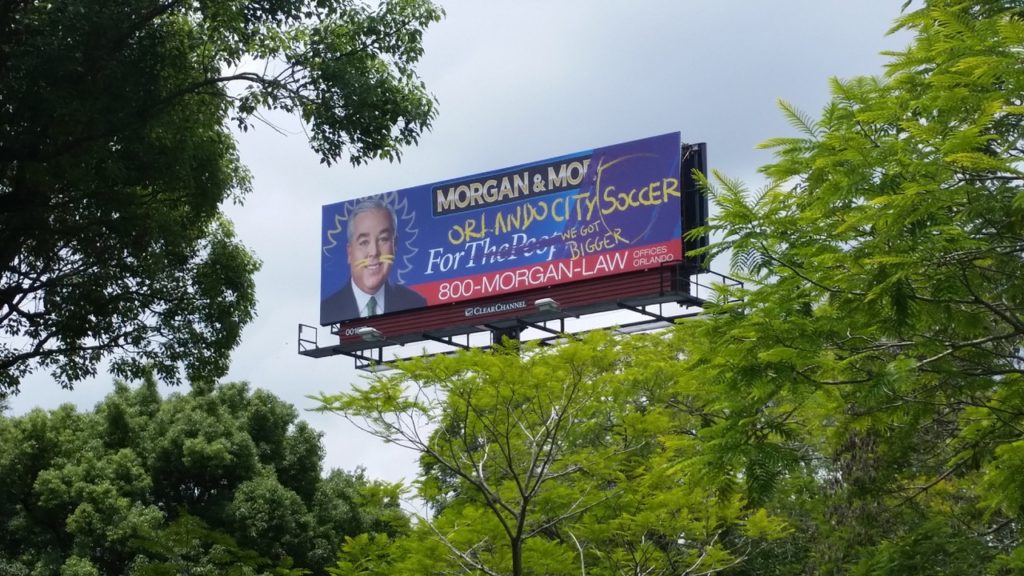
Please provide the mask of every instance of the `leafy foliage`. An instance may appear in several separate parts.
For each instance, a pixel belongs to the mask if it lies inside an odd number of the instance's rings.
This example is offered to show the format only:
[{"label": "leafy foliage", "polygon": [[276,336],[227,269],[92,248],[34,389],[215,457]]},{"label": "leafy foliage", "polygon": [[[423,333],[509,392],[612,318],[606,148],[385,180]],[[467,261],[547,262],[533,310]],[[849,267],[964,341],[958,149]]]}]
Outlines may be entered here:
[{"label": "leafy foliage", "polygon": [[667,343],[660,337],[617,340],[605,334],[595,334],[553,349],[511,348],[497,352],[471,351],[450,357],[411,360],[401,365],[396,375],[380,375],[349,393],[320,397],[324,410],[340,412],[384,439],[420,453],[422,470],[417,489],[433,513],[418,520],[413,533],[378,550],[365,540],[348,541],[336,574],[577,574],[645,574],[712,573],[737,563],[751,551],[785,534],[784,526],[764,509],[748,506],[738,491],[718,490],[718,481],[679,467],[680,459],[697,457],[700,449],[689,434],[695,424],[672,404],[676,389],[663,362]]},{"label": "leafy foliage", "polygon": [[178,382],[182,366],[189,380],[211,382],[226,372],[228,355],[255,310],[253,276],[260,263],[240,244],[219,211],[222,201],[239,201],[250,188],[250,176],[239,159],[228,121],[247,131],[267,108],[297,114],[307,126],[311,145],[328,164],[346,157],[355,164],[374,157],[397,159],[402,146],[414,143],[434,118],[434,102],[414,73],[424,31],[442,12],[428,0],[387,0],[374,9],[357,2],[190,0],[16,0],[0,3],[0,378],[0,395],[16,391],[23,376],[36,368],[48,369],[65,387],[93,374],[102,358],[110,358],[114,374],[137,379],[151,366],[165,382]]},{"label": "leafy foliage", "polygon": [[319,435],[298,419],[295,409],[263,391],[250,392],[245,384],[230,384],[161,399],[152,377],[134,391],[121,383],[92,413],[79,413],[67,405],[49,413],[38,410],[20,417],[0,419],[0,473],[5,485],[0,494],[0,566],[10,573],[151,574],[322,574],[335,560],[345,537],[363,533],[400,534],[409,525],[398,505],[399,487],[366,480],[361,471],[351,474],[336,470],[321,479],[322,448]]},{"label": "leafy foliage", "polygon": [[777,160],[762,169],[772,184],[756,199],[741,184],[720,176],[707,185],[720,211],[709,229],[723,236],[711,254],[733,253],[734,272],[745,279],[747,287],[723,292],[708,318],[689,324],[676,335],[684,370],[704,387],[693,392],[700,410],[716,415],[696,432],[705,442],[705,459],[724,470],[743,470],[743,494],[800,529],[801,539],[753,555],[746,566],[753,573],[947,574],[1012,572],[1020,568],[1022,402],[1024,323],[1024,186],[1024,106],[1024,14],[1018,2],[934,0],[898,18],[895,28],[916,34],[908,49],[893,54],[885,78],[833,79],[833,98],[815,122],[786,103],[781,107],[801,136],[767,141]]}]

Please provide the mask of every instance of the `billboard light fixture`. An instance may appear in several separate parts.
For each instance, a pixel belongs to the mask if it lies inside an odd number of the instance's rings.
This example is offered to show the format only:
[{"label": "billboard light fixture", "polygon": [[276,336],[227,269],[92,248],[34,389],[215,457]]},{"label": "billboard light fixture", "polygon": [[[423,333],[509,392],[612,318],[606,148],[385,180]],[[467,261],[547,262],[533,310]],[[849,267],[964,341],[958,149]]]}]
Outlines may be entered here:
[{"label": "billboard light fixture", "polygon": [[365,341],[370,342],[384,341],[384,335],[378,330],[372,327],[364,326],[353,329],[353,333],[361,338]]},{"label": "billboard light fixture", "polygon": [[552,298],[542,298],[535,301],[534,305],[537,310],[543,312],[557,312],[561,311],[561,307],[559,303]]}]

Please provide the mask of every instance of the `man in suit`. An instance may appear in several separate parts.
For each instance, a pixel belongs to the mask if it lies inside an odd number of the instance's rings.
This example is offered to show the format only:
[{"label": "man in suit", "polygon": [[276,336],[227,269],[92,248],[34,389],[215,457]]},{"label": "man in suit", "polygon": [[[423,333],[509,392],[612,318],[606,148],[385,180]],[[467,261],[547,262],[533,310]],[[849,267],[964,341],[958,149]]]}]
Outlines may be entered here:
[{"label": "man in suit", "polygon": [[325,324],[401,310],[426,306],[426,301],[424,297],[406,287],[390,283],[388,279],[395,257],[397,219],[394,210],[378,199],[368,199],[361,202],[350,212],[347,233],[347,258],[350,268],[350,281],[341,289],[323,300],[321,304],[321,323]]}]

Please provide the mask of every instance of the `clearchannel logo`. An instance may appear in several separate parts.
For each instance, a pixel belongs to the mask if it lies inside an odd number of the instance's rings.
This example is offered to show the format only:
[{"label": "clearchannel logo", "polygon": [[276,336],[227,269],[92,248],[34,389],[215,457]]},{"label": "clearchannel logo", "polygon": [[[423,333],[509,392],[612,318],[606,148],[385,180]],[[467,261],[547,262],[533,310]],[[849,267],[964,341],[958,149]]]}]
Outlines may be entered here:
[{"label": "clearchannel logo", "polygon": [[465,310],[465,317],[472,317],[492,314],[510,311],[526,309],[528,303],[524,300],[518,300],[520,301],[498,303],[490,305],[467,307]]}]

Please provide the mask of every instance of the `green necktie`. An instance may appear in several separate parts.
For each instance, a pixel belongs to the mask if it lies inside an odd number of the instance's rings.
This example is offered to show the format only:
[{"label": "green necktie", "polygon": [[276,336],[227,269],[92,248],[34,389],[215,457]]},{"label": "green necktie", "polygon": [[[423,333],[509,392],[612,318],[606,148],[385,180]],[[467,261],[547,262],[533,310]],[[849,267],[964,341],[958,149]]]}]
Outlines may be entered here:
[{"label": "green necktie", "polygon": [[371,296],[368,301],[367,306],[367,316],[373,316],[377,314],[377,302],[375,297]]}]

